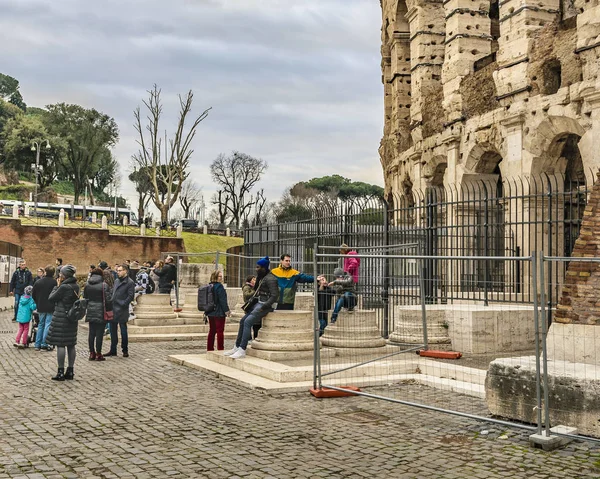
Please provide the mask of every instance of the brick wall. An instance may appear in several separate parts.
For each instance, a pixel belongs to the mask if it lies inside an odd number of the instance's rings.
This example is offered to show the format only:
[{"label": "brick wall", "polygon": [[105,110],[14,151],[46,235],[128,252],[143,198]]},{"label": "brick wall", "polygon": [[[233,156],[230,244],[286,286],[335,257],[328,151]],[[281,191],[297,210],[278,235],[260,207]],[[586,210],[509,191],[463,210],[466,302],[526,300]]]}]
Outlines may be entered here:
[{"label": "brick wall", "polygon": [[[600,290],[600,263],[571,262],[568,267],[564,284],[554,320],[561,323],[600,324],[600,300],[598,294]],[[600,181],[597,181],[592,190],[585,210],[579,237],[576,241],[572,255],[574,257],[600,257]],[[600,179],[600,172],[597,177]]]},{"label": "brick wall", "polygon": [[107,230],[79,228],[68,228],[21,226],[19,221],[8,219],[0,219],[0,240],[6,241],[17,244],[23,247],[23,256],[26,260],[30,269],[34,271],[39,266],[54,264],[56,257],[62,257],[64,264],[69,263],[73,264],[77,267],[78,273],[87,273],[90,264],[97,264],[100,260],[104,260],[111,264],[122,262],[126,259],[136,259],[140,261],[159,259],[161,252],[185,251],[183,239],[179,238],[166,238],[131,236],[109,234]]}]

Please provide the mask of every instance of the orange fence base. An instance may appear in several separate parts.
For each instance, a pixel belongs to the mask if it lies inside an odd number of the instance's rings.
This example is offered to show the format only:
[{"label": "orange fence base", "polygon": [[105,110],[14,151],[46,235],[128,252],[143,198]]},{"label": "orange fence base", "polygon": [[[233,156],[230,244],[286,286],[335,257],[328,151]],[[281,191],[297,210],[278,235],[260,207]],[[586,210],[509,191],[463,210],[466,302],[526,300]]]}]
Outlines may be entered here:
[{"label": "orange fence base", "polygon": [[311,394],[315,397],[320,398],[345,397],[349,396],[353,396],[355,392],[360,392],[360,388],[353,386],[341,386],[339,387],[348,391],[341,391],[333,389],[325,388],[310,388],[309,390]]},{"label": "orange fence base", "polygon": [[462,357],[462,353],[460,352],[447,351],[431,350],[420,350],[415,353],[422,357],[429,357],[443,359],[458,359]]}]

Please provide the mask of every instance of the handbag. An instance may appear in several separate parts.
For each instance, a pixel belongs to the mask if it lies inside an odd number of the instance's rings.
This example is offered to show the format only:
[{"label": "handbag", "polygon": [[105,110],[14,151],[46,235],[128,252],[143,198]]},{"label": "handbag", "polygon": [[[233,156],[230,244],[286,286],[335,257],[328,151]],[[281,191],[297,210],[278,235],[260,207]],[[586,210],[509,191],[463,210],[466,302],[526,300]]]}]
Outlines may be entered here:
[{"label": "handbag", "polygon": [[87,303],[88,303],[87,299],[80,298],[74,288],[72,290],[74,294],[77,299],[76,299],[67,313],[67,318],[69,321],[76,322],[82,319],[86,315],[87,307]]},{"label": "handbag", "polygon": [[104,284],[103,283],[102,288],[103,303],[104,315],[104,320],[108,322],[112,321],[114,318],[114,313],[113,311],[109,311],[106,309],[105,292]]},{"label": "handbag", "polygon": [[264,278],[263,278],[256,288],[254,294],[242,305],[242,309],[246,314],[252,311],[252,310],[257,303],[258,303],[259,299],[257,296],[260,287]]}]

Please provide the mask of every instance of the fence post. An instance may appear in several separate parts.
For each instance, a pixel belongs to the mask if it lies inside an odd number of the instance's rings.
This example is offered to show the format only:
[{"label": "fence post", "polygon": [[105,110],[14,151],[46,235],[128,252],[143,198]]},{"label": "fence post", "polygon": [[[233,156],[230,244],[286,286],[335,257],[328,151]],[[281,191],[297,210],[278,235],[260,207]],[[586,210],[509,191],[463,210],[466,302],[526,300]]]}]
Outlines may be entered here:
[{"label": "fence post", "polygon": [[[545,296],[545,289],[546,284],[544,268],[544,257],[543,252],[540,252],[540,284],[542,312],[542,318],[541,322],[542,326],[541,331],[541,342],[543,362],[543,375],[544,403],[545,415],[544,419],[546,428],[546,436],[550,436],[549,411],[549,395],[548,386],[549,386],[547,370],[547,346],[546,342],[547,326],[545,311],[544,310],[546,301]],[[548,307],[550,307],[550,303],[548,303]]]},{"label": "fence post", "polygon": [[[542,418],[541,382],[540,371],[540,351],[539,318],[539,310],[537,280],[537,276],[539,273],[537,266],[537,252],[532,252],[530,269],[532,273],[532,287],[533,293],[534,315],[535,346],[536,356],[536,396],[537,430],[537,434],[541,436]],[[543,269],[543,254],[540,252],[540,265]]]},{"label": "fence post", "polygon": [[[427,190],[425,195],[426,201],[426,245],[425,252],[426,256],[433,257],[434,253],[434,216],[431,193],[431,190]],[[424,286],[426,289],[425,297],[427,304],[435,304],[434,287],[434,259],[427,259],[423,267],[424,269]]]},{"label": "fence post", "polygon": [[489,243],[488,239],[489,235],[489,204],[488,190],[485,182],[483,182],[484,194],[484,254],[485,258],[484,261],[484,306],[489,306],[489,300],[488,295],[489,289],[488,285],[489,279]]},{"label": "fence post", "polygon": [[384,278],[382,295],[383,309],[383,338],[387,339],[389,336],[389,297],[390,279],[389,250],[389,206],[386,200],[383,198],[384,212],[384,248],[386,258],[384,260]]},{"label": "fence post", "polygon": [[[546,176],[548,183],[547,193],[548,201],[548,256],[553,256],[552,245],[552,226],[553,222],[552,217],[552,188],[550,179],[547,174]],[[552,322],[552,262],[548,260],[548,291],[547,322],[548,327]],[[558,256],[562,255],[558,251],[554,253]]]},{"label": "fence post", "polygon": [[421,307],[422,317],[423,335],[424,349],[428,351],[427,317],[426,303],[425,282],[426,281],[425,274],[425,260],[419,258],[419,275],[420,291]]},{"label": "fence post", "polygon": [[180,269],[181,265],[179,261],[179,254],[176,254],[176,259],[175,257],[176,265],[176,273],[175,284],[176,306],[175,310],[179,311],[179,279]]},{"label": "fence post", "polygon": [[[313,318],[314,340],[313,372],[313,389],[322,389],[321,369],[320,346],[320,339],[319,335],[320,327],[318,305],[318,290],[319,286],[315,275],[315,280],[313,283],[314,297]],[[318,243],[313,243],[313,265],[314,273],[316,276],[318,265],[317,261]]]}]

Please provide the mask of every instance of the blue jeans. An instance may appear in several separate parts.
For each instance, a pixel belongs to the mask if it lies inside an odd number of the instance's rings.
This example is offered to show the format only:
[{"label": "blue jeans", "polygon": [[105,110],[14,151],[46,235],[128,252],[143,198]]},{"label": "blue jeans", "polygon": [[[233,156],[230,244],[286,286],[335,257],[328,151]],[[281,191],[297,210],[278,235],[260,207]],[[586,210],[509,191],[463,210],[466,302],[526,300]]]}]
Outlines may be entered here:
[{"label": "blue jeans", "polygon": [[343,307],[350,309],[354,308],[356,304],[356,299],[355,295],[351,292],[346,292],[337,300],[332,314],[331,321],[333,324],[337,319],[337,317],[340,311]]},{"label": "blue jeans", "polygon": [[14,318],[16,321],[19,306],[19,302],[22,295],[15,292],[14,295]]},{"label": "blue jeans", "polygon": [[39,313],[39,323],[37,331],[35,344],[35,348],[47,347],[46,339],[52,319],[52,313]]},{"label": "blue jeans", "polygon": [[111,342],[110,353],[117,354],[118,338],[118,327],[120,327],[122,344],[122,352],[127,354],[128,350],[128,341],[127,322],[122,322],[116,323],[115,321],[110,323],[110,330]]},{"label": "blue jeans", "polygon": [[262,305],[261,303],[257,303],[249,314],[244,315],[240,321],[237,338],[235,343],[236,347],[240,347],[244,350],[246,350],[249,341],[251,337],[252,330],[252,326],[256,324],[261,324],[262,318],[268,314],[272,310],[269,308],[266,310],[261,310]]}]

